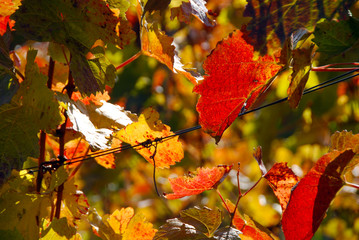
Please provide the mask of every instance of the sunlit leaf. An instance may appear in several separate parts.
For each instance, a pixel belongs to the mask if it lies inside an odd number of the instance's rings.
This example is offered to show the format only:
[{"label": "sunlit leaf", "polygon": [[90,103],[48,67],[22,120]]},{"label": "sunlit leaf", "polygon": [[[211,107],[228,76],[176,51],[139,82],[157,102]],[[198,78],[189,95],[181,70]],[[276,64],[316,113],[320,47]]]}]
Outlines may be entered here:
[{"label": "sunlit leaf", "polygon": [[290,84],[288,90],[288,97],[289,105],[293,108],[297,107],[302,96],[305,86],[309,78],[309,75],[311,68],[312,57],[314,45],[313,45],[308,48],[299,48],[292,51],[293,61],[293,71],[291,75],[291,79]]},{"label": "sunlit leaf", "polygon": [[141,213],[137,213],[130,221],[128,224],[126,229],[123,235],[123,240],[152,240],[154,237],[157,230],[153,228],[153,227],[152,223],[146,221],[146,219]]},{"label": "sunlit leaf", "polygon": [[291,193],[292,188],[296,185],[299,180],[299,177],[295,175],[293,171],[288,167],[286,162],[282,163],[278,163],[274,164],[272,168],[265,174],[264,178],[266,178],[278,199],[282,208],[283,213],[284,212],[289,201]]},{"label": "sunlit leaf", "polygon": [[[266,228],[256,222],[248,216],[246,215],[242,216],[239,212],[237,208],[233,218],[233,224],[237,229],[241,231],[240,237],[243,239],[269,240],[278,239],[277,237]],[[230,211],[233,212],[235,207],[235,205],[227,199],[226,202],[227,206],[228,206]]]},{"label": "sunlit leaf", "polygon": [[248,109],[262,91],[264,91],[267,84],[282,67],[271,56],[265,56],[256,58],[252,45],[248,44],[245,39],[247,38],[242,32],[237,30],[227,38],[220,42],[207,58],[203,66],[207,74],[204,80],[194,87],[193,91],[201,95],[197,104],[197,109],[200,118],[199,121],[203,129],[218,141],[219,141],[223,133],[233,122],[244,108]]},{"label": "sunlit leaf", "polygon": [[101,100],[102,106],[98,106],[91,101],[86,104],[82,101],[76,101],[70,100],[67,96],[58,94],[57,98],[61,101],[67,104],[67,111],[69,118],[73,125],[73,129],[83,134],[86,140],[94,150],[109,148],[111,146],[110,137],[113,131],[110,129],[115,128],[120,129],[129,124],[137,120],[137,116],[125,110],[120,106],[111,104]]},{"label": "sunlit leaf", "polygon": [[[159,114],[155,110],[151,108],[146,108],[140,116],[137,123],[135,122],[122,129],[118,132],[113,136],[125,142],[129,143],[133,146],[143,143],[149,140],[153,141],[160,138],[165,138],[174,134],[170,131],[170,127],[162,123],[159,119]],[[178,136],[172,138],[161,141],[156,144],[155,142],[150,146],[139,147],[135,149],[140,154],[149,162],[152,164],[154,164],[152,157],[156,151],[155,158],[154,156],[156,167],[163,168],[167,168],[175,163],[180,161],[183,157],[183,151],[181,142],[178,141]]]},{"label": "sunlit leaf", "polygon": [[125,231],[128,225],[128,224],[134,215],[134,211],[133,208],[127,207],[129,208],[123,208],[120,210],[117,209],[109,216],[107,220],[109,224],[116,234],[123,234]]},{"label": "sunlit leaf", "polygon": [[232,165],[230,166],[224,165],[226,166],[219,166],[212,168],[198,168],[194,176],[187,176],[175,178],[171,178],[169,179],[172,189],[174,193],[165,194],[166,199],[176,199],[181,198],[185,196],[189,196],[198,194],[203,192],[209,190],[216,188],[224,179],[228,174],[232,167]]},{"label": "sunlit leaf", "polygon": [[49,226],[41,233],[41,240],[60,239],[58,240],[63,239],[80,240],[82,239],[80,234],[78,233],[77,232],[75,227],[69,225],[67,220],[66,218],[62,218],[58,219],[54,218],[51,222]]},{"label": "sunlit leaf", "polygon": [[142,52],[146,55],[152,57],[156,59],[167,66],[171,70],[175,73],[181,73],[185,76],[194,84],[201,78],[198,74],[187,71],[183,68],[183,65],[180,60],[173,44],[173,38],[168,36],[162,31],[161,31],[156,27],[151,27],[149,30],[142,26],[141,39],[141,44]]},{"label": "sunlit leaf", "polygon": [[25,79],[21,84],[19,89],[9,104],[5,104],[0,107],[0,130],[0,150],[1,154],[0,159],[2,166],[2,172],[0,179],[8,176],[12,168],[21,168],[23,163],[27,157],[38,157],[39,149],[37,133],[41,130],[47,130],[55,129],[63,120],[60,111],[58,102],[56,100],[52,91],[48,89],[46,85],[47,79],[44,75],[40,73],[37,65],[34,61],[36,56],[37,51],[31,49],[27,54],[27,62],[25,70]]},{"label": "sunlit leaf", "polygon": [[31,189],[35,190],[33,187],[33,178],[29,178],[25,175],[21,176],[14,171],[13,175],[6,184],[8,184],[7,190],[2,189],[3,191],[0,197],[0,230],[11,230],[15,229],[27,240],[38,239],[40,230],[36,220],[44,218],[48,215],[47,208],[51,207],[51,202],[49,196],[32,193]]},{"label": "sunlit leaf", "polygon": [[282,221],[282,225],[285,237],[289,240],[294,239],[311,239],[325,216],[325,214],[331,202],[339,190],[343,187],[344,183],[342,179],[342,175],[346,166],[350,163],[355,154],[351,149],[340,152],[335,150],[330,152],[319,159],[315,165],[304,178],[300,180],[298,184],[293,190],[287,207],[283,214]]}]

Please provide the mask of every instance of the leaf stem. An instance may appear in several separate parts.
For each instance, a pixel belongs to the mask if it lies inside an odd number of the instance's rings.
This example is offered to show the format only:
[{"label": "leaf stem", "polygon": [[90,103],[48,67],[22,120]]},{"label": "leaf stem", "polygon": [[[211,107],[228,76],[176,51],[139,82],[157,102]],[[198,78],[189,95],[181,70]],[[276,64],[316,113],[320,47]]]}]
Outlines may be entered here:
[{"label": "leaf stem", "polygon": [[355,66],[359,66],[359,63],[357,62],[354,62],[350,63],[336,63],[320,66],[316,67],[312,67],[311,71],[322,72],[338,72],[351,71],[357,69],[359,68],[357,67],[353,67],[339,68],[335,68],[335,66],[341,66],[346,65],[346,66],[350,65]]},{"label": "leaf stem", "polygon": [[259,180],[248,190],[243,194],[242,193],[241,198],[243,197],[258,185],[258,183],[262,180],[263,176],[261,176]]},{"label": "leaf stem", "polygon": [[223,197],[217,187],[216,190],[216,191],[219,196],[221,199],[225,207],[229,214],[231,214],[231,212],[228,206]]},{"label": "leaf stem", "polygon": [[346,182],[345,181],[345,185],[350,186],[348,187],[352,187],[358,189],[359,189],[359,185],[357,184]]},{"label": "leaf stem", "polygon": [[142,55],[142,51],[140,51],[138,52],[130,58],[124,62],[120,64],[120,65],[116,67],[116,70],[118,70],[123,67],[127,65],[138,58],[138,57]]}]

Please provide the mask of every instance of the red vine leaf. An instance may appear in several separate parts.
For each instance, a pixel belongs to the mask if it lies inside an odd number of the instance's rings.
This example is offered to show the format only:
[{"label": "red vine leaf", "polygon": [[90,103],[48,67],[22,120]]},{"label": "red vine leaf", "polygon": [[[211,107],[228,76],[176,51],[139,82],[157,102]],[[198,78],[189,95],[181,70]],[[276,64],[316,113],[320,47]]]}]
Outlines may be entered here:
[{"label": "red vine leaf", "polygon": [[196,173],[194,173],[194,176],[187,176],[169,179],[172,189],[174,193],[164,194],[167,199],[176,199],[188,196],[199,194],[207,190],[215,189],[224,179],[232,168],[233,165],[221,165],[213,168],[198,168]]},{"label": "red vine leaf", "polygon": [[334,197],[344,184],[342,177],[345,168],[351,161],[355,154],[351,149],[340,151],[333,150],[320,158],[312,169],[308,173],[298,184],[292,191],[290,199],[286,209],[283,214],[282,221],[282,225],[285,238],[289,240],[294,239],[311,239],[325,216],[325,213]]},{"label": "red vine leaf", "polygon": [[268,181],[270,186],[273,190],[279,201],[283,211],[284,212],[288,203],[290,196],[292,188],[296,185],[299,180],[299,177],[295,175],[293,171],[288,167],[286,162],[282,162],[284,163],[276,163],[268,172],[264,177]]},{"label": "red vine leaf", "polygon": [[197,110],[199,113],[199,121],[203,129],[213,137],[215,137],[218,143],[223,133],[231,124],[236,118],[243,108],[249,109],[260,94],[265,90],[267,85],[281,68],[276,59],[267,55],[256,58],[253,50],[253,46],[247,43],[245,34],[237,30],[227,38],[220,42],[207,58],[204,63],[203,67],[207,74],[202,82],[194,87],[193,91],[201,95],[197,104]]},{"label": "red vine leaf", "polygon": [[[256,222],[247,215],[242,216],[239,212],[237,208],[232,221],[232,222],[234,226],[235,227],[243,233],[241,234],[240,235],[241,239],[248,239],[269,240],[278,239],[278,237],[277,237],[266,228]],[[235,206],[230,200],[226,199],[226,203],[229,208],[229,210],[233,213]]]},{"label": "red vine leaf", "polygon": [[[162,123],[159,119],[159,113],[151,108],[147,108],[140,116],[137,123],[135,122],[122,129],[118,132],[113,135],[122,141],[129,143],[133,146],[135,146],[150,140],[154,141],[154,140],[174,135],[170,130],[170,127]],[[146,160],[152,164],[154,164],[152,157],[156,151],[155,157],[155,161],[156,167],[163,168],[169,168],[169,166],[174,164],[182,159],[184,155],[183,154],[182,144],[178,140],[178,136],[162,141],[155,143],[150,146],[145,146],[136,148],[139,154],[141,154]]]}]

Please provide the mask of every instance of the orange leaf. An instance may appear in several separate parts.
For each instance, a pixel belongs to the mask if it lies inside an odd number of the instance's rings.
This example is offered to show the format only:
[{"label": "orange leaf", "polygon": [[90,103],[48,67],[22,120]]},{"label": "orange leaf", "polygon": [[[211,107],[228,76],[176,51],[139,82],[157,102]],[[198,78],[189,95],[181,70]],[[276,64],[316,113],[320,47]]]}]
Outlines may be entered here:
[{"label": "orange leaf", "polygon": [[134,216],[134,212],[133,208],[129,207],[125,208],[123,208],[120,210],[116,209],[109,217],[107,220],[109,224],[116,234],[122,234],[124,233],[126,229],[128,224],[133,216]]},{"label": "orange leaf", "polygon": [[185,196],[189,196],[199,194],[207,190],[215,189],[224,179],[232,168],[233,165],[227,166],[229,165],[222,165],[212,168],[198,168],[197,171],[193,177],[188,177],[186,176],[177,178],[169,179],[172,189],[174,193],[165,194],[166,199],[176,199],[181,198]]},{"label": "orange leaf", "polygon": [[[237,208],[236,211],[232,221],[234,226],[235,227],[243,233],[240,235],[241,239],[248,239],[269,240],[278,239],[276,236],[267,229],[256,222],[246,215],[244,215],[244,218],[239,212]],[[230,211],[233,212],[235,207],[235,206],[232,202],[227,199],[226,202],[227,206],[228,206]]]},{"label": "orange leaf", "polygon": [[292,191],[290,199],[286,209],[283,214],[282,221],[282,225],[285,238],[289,240],[294,239],[311,239],[318,228],[321,222],[325,218],[325,213],[334,197],[344,184],[344,182],[341,177],[345,168],[355,155],[351,148],[341,152],[334,150],[325,155],[320,158],[312,169],[308,173],[298,184]]},{"label": "orange leaf", "polygon": [[[151,108],[146,108],[140,116],[137,122],[131,124],[122,129],[118,132],[114,134],[114,136],[125,142],[129,143],[133,146],[146,142],[148,140],[153,140],[166,137],[173,135],[173,132],[170,131],[170,127],[162,123],[159,119],[159,114],[155,110]],[[168,139],[157,143],[153,143],[150,147],[139,147],[135,149],[140,154],[149,162],[153,165],[153,159],[151,158],[156,151],[155,159],[156,167],[163,168],[167,168],[175,163],[180,161],[183,157],[183,151],[181,142],[178,141],[178,136]]]},{"label": "orange leaf", "polygon": [[270,183],[270,187],[273,189],[274,193],[277,197],[278,198],[283,211],[284,212],[288,203],[290,196],[292,188],[296,185],[299,180],[299,177],[294,174],[292,170],[288,167],[286,162],[282,162],[284,163],[276,163],[268,172],[264,177]]},{"label": "orange leaf", "polygon": [[142,51],[145,55],[152,57],[156,59],[167,66],[171,70],[175,73],[182,73],[186,77],[195,85],[199,79],[201,79],[198,75],[185,70],[175,50],[173,43],[173,38],[168,36],[163,32],[154,27],[148,30],[144,27],[142,27],[141,43]]},{"label": "orange leaf", "polygon": [[203,67],[207,74],[202,82],[194,87],[193,91],[201,95],[196,106],[200,116],[199,121],[204,130],[219,141],[223,133],[237,117],[244,107],[248,109],[262,92],[266,89],[266,86],[271,78],[282,68],[273,58],[267,55],[262,57],[254,58],[253,46],[247,43],[242,32],[238,30],[218,44],[205,61]]}]

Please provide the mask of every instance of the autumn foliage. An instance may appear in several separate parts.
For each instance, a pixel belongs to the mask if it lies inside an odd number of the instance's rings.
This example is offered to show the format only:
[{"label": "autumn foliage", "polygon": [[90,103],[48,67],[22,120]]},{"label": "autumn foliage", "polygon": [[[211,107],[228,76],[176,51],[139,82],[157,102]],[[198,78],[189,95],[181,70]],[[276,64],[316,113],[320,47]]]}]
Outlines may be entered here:
[{"label": "autumn foliage", "polygon": [[137,1],[117,0],[0,0],[0,239],[120,239],[125,240],[178,239],[359,239],[358,199],[359,163],[358,43],[359,39],[359,4],[355,1],[320,1],[308,0],[290,1],[142,0]]}]

